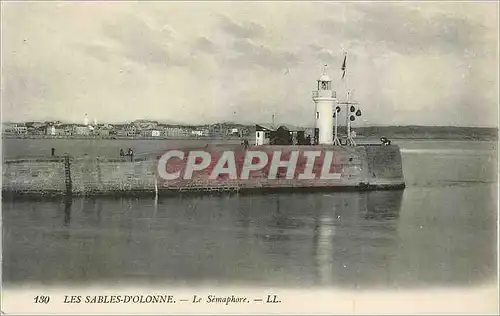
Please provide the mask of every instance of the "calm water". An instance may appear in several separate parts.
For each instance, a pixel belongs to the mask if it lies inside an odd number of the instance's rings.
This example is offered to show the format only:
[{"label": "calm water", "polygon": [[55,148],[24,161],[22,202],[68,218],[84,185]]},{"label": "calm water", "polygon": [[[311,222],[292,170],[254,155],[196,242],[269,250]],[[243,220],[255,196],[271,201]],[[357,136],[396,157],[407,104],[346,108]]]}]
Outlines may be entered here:
[{"label": "calm water", "polygon": [[[496,227],[497,215],[496,194],[497,150],[495,142],[441,141],[398,141],[402,148],[404,171],[408,186],[404,191],[389,191],[354,193],[264,195],[258,196],[180,197],[159,199],[76,199],[69,203],[57,200],[48,201],[4,200],[2,204],[3,222],[3,279],[6,284],[36,283],[55,284],[71,283],[106,284],[154,282],[195,285],[204,284],[282,286],[332,286],[348,288],[447,286],[455,285],[464,286],[493,282],[496,278]],[[14,156],[27,151],[46,155],[52,146],[44,139],[37,148],[32,140],[10,141],[3,145],[4,154]],[[88,151],[114,154],[115,149],[105,142],[86,147]],[[138,151],[151,152],[164,145],[148,143],[132,142]],[[58,148],[65,145],[76,153],[82,150],[81,146],[68,146],[68,141],[60,141]]]}]

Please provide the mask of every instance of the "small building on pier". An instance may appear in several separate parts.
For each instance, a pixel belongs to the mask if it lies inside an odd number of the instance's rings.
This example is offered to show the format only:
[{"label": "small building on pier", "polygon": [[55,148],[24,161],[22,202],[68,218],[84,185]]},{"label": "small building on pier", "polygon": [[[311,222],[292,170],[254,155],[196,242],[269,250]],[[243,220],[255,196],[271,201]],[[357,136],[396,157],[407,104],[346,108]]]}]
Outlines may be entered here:
[{"label": "small building on pier", "polygon": [[282,124],[278,125],[272,124],[256,124],[255,141],[255,146],[268,145],[303,145],[307,144],[306,128],[301,127],[288,124]]}]

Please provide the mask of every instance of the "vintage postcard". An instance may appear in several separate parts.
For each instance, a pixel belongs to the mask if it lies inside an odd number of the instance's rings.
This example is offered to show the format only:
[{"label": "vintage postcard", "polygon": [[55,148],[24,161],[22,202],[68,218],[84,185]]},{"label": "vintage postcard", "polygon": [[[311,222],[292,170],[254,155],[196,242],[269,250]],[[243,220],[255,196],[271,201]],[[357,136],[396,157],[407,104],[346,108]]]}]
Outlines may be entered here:
[{"label": "vintage postcard", "polygon": [[6,315],[37,314],[136,314],[498,314],[498,195],[499,1],[442,2],[128,1],[1,1],[2,264],[1,311]]}]

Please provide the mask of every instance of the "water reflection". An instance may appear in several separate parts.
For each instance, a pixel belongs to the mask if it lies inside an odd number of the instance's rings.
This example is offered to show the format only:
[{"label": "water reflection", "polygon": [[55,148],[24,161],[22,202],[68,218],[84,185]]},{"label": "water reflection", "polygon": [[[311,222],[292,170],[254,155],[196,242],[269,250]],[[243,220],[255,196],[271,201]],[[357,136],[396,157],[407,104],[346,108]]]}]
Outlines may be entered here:
[{"label": "water reflection", "polygon": [[[403,191],[378,191],[361,193],[309,194],[288,194],[253,196],[179,197],[162,199],[110,198],[45,201],[11,200],[3,202],[4,230],[4,258],[3,265],[5,282],[80,283],[157,282],[197,284],[202,283],[230,283],[283,286],[336,286],[356,288],[380,286],[411,286],[425,279],[425,284],[442,284],[455,279],[470,283],[480,279],[478,275],[470,272],[462,265],[442,277],[435,277],[437,267],[427,266],[425,271],[414,271],[423,261],[434,260],[426,256],[415,258],[414,251],[422,251],[418,246],[407,242],[409,228],[401,221],[400,214],[404,200]],[[477,267],[491,257],[484,255],[466,258]],[[406,268],[409,254],[414,261],[411,269]],[[457,278],[456,274],[465,274],[466,278]]]},{"label": "water reflection", "polygon": [[65,198],[64,201],[64,222],[63,226],[68,227],[70,226],[71,214],[72,199],[70,198]]}]

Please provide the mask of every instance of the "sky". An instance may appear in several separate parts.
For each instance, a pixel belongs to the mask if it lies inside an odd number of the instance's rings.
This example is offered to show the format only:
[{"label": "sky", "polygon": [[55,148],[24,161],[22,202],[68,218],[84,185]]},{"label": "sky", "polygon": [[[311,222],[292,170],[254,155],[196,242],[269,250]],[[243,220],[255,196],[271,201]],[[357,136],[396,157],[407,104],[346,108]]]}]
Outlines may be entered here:
[{"label": "sky", "polygon": [[[2,2],[2,121],[33,121],[58,120],[83,123],[85,114],[99,122],[118,122],[147,119],[170,123],[202,124],[224,121],[247,123],[270,123],[274,114],[276,122],[308,126],[313,125],[315,113],[312,93],[325,64],[339,99],[345,98],[347,89],[352,90],[352,98],[359,102],[363,115],[354,123],[359,126],[382,125],[498,126],[498,2],[393,2],[389,3],[345,2],[94,2]],[[347,76],[340,81],[343,51],[347,51]]]}]

